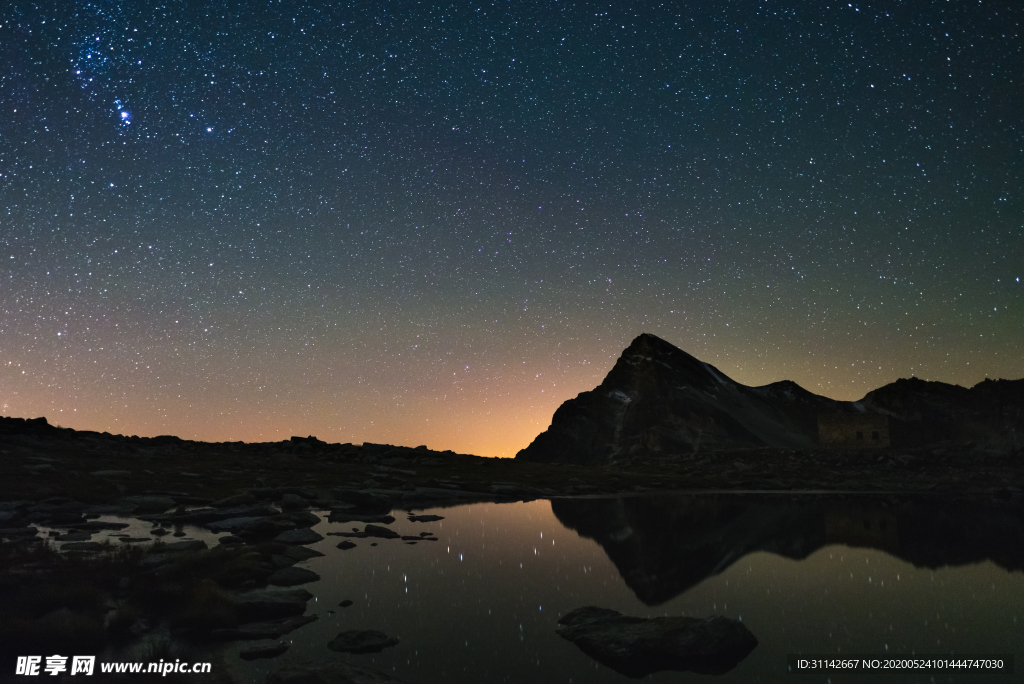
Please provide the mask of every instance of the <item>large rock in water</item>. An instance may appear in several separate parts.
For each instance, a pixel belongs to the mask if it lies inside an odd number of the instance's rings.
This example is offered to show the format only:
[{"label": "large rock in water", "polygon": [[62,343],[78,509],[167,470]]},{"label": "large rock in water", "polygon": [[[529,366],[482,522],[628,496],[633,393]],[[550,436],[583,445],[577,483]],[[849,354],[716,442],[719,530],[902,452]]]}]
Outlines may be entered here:
[{"label": "large rock in water", "polygon": [[662,670],[691,671],[703,674],[722,674],[731,670],[757,646],[757,639],[741,622],[717,615],[704,619],[681,617],[642,618],[626,616],[612,610],[595,607],[585,607],[574,610],[560,619],[556,630],[560,636],[574,643],[586,654],[627,677],[640,678]]},{"label": "large rock in water", "polygon": [[838,402],[806,391],[793,382],[784,381],[760,387],[749,387],[733,381],[716,368],[697,359],[652,334],[642,334],[633,341],[598,387],[563,403],[555,413],[550,427],[515,457],[527,461],[573,463],[589,465],[649,456],[690,454],[702,450],[751,447],[810,448],[817,442],[817,414],[858,411],[852,402]]}]

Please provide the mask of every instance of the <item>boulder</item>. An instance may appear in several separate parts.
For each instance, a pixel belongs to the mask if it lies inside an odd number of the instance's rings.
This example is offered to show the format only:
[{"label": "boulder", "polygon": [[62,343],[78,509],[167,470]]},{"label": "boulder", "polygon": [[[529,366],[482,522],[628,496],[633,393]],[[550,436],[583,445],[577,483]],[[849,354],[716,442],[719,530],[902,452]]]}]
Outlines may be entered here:
[{"label": "boulder", "polygon": [[325,556],[322,552],[302,546],[288,546],[281,550],[281,555],[285,556],[297,562],[311,558]]},{"label": "boulder", "polygon": [[164,522],[179,524],[205,524],[217,521],[240,518],[261,518],[276,515],[277,511],[273,507],[264,505],[256,505],[252,506],[241,506],[230,508],[207,508],[195,510],[179,515],[159,519]]},{"label": "boulder", "polygon": [[360,654],[365,653],[377,653],[386,648],[394,646],[400,643],[398,639],[374,630],[350,630],[341,633],[326,645],[329,649],[339,652]]},{"label": "boulder", "polygon": [[320,522],[320,518],[315,514],[309,511],[298,511],[289,513],[279,517],[292,523],[293,527],[312,527]]},{"label": "boulder", "polygon": [[249,620],[263,620],[279,618],[302,614],[306,608],[306,603],[314,596],[309,592],[303,589],[276,590],[268,589],[258,589],[236,594],[233,598],[233,603],[243,618]]},{"label": "boulder", "polygon": [[337,546],[338,549],[345,551],[356,547],[357,546],[355,543],[348,541],[341,541]]},{"label": "boulder", "polygon": [[335,489],[331,491],[332,497],[338,501],[351,505],[350,513],[367,514],[388,514],[392,509],[392,501],[390,497],[370,492],[351,490]]},{"label": "boulder", "polygon": [[329,513],[328,522],[342,523],[355,522],[371,523],[390,524],[396,521],[392,515],[362,514],[352,513],[345,510],[333,510]]},{"label": "boulder", "polygon": [[324,539],[323,536],[309,528],[303,528],[283,532],[273,539],[278,543],[300,545],[315,543]]},{"label": "boulder", "polygon": [[757,646],[757,639],[741,622],[721,616],[714,616],[704,619],[675,616],[671,617],[645,618],[626,616],[612,610],[589,606],[577,609],[562,617],[556,630],[559,635],[577,645],[584,653],[614,670],[629,677],[638,678],[663,670],[686,671],[717,675],[730,671]]},{"label": "boulder", "polygon": [[288,587],[318,581],[321,577],[316,573],[308,569],[291,566],[277,570],[270,575],[267,582],[272,585]]},{"label": "boulder", "polygon": [[213,502],[211,505],[217,508],[223,508],[246,505],[255,503],[257,499],[252,492],[245,492],[227,497]]},{"label": "boulder", "polygon": [[135,505],[135,513],[161,513],[176,506],[177,502],[172,498],[167,496],[151,495],[125,496],[117,502],[118,504],[129,505]]},{"label": "boulder", "polygon": [[309,504],[307,500],[293,493],[286,493],[282,496],[281,503],[282,510],[303,510],[307,508]]},{"label": "boulder", "polygon": [[206,527],[215,533],[222,532],[236,532],[241,531],[261,521],[267,520],[267,517],[251,516],[230,518],[207,523]]},{"label": "boulder", "polygon": [[388,528],[372,524],[367,524],[364,529],[364,532],[367,536],[388,539],[392,539],[399,538],[401,535]]}]

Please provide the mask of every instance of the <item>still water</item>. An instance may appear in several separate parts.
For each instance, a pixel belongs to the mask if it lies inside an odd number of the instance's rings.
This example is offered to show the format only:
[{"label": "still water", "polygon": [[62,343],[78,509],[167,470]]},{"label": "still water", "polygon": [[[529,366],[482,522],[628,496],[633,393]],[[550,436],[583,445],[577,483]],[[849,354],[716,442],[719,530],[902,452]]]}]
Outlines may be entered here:
[{"label": "still water", "polygon": [[[339,551],[337,535],[311,546],[327,555],[299,564],[320,573],[322,580],[304,586],[317,597],[308,606],[320,619],[284,637],[291,645],[288,653],[271,661],[238,662],[238,681],[262,681],[266,673],[285,664],[341,659],[383,670],[413,684],[464,682],[622,682],[631,680],[594,661],[554,632],[559,616],[588,604],[639,616],[725,616],[743,621],[760,643],[732,672],[718,676],[663,671],[646,678],[653,682],[920,682],[1017,681],[1012,676],[958,672],[854,675],[796,675],[785,672],[787,653],[1016,653],[1019,660],[1024,642],[1024,526],[1019,509],[914,503],[850,498],[692,495],[541,501],[510,504],[481,504],[425,511],[445,517],[440,522],[414,523],[398,510],[392,528],[408,536],[432,531],[440,541],[407,544],[399,540],[355,539],[356,548]],[[400,644],[377,654],[341,655],[325,647],[340,631],[377,630],[400,639]],[[322,534],[361,528],[361,523],[321,523],[315,528]]]}]

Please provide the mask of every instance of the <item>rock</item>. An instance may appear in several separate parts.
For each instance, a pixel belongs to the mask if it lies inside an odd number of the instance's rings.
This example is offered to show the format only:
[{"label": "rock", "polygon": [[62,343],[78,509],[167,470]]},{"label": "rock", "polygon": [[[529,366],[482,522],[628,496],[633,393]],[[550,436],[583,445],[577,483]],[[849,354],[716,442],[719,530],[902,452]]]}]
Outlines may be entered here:
[{"label": "rock", "polygon": [[252,492],[244,492],[215,501],[210,505],[216,508],[227,508],[253,504],[257,500],[255,496]]},{"label": "rock", "polygon": [[338,523],[356,522],[388,524],[395,522],[395,518],[390,515],[358,514],[347,512],[349,511],[332,510],[328,517],[328,521]]},{"label": "rock", "polygon": [[239,651],[239,657],[245,660],[251,660],[276,657],[282,654],[288,650],[289,646],[281,641],[257,644]]},{"label": "rock", "polygon": [[274,540],[279,543],[301,545],[314,543],[324,540],[323,536],[309,528],[302,528],[304,529],[289,530],[278,535]]},{"label": "rock", "polygon": [[290,521],[294,527],[312,527],[320,522],[320,518],[315,514],[309,511],[296,511],[283,516],[278,516],[282,519]]},{"label": "rock", "polygon": [[372,630],[350,630],[341,633],[326,645],[329,649],[340,652],[360,654],[365,653],[377,653],[386,648],[399,644],[398,638],[390,637],[381,632]]},{"label": "rock", "polygon": [[302,546],[287,546],[279,553],[297,562],[316,557],[322,557],[325,555],[322,552]]},{"label": "rock", "polygon": [[159,518],[163,522],[178,524],[205,524],[213,522],[239,518],[265,518],[277,515],[277,511],[273,507],[265,505],[255,505],[253,506],[241,506],[223,509],[211,508],[197,509],[183,514]]},{"label": "rock", "polygon": [[287,493],[283,495],[281,502],[281,506],[283,510],[302,510],[308,507],[308,501],[305,499],[295,494]]},{"label": "rock", "polygon": [[268,589],[257,589],[236,594],[232,601],[244,619],[251,620],[263,620],[286,617],[294,615],[300,615],[305,611],[307,601],[313,597],[311,593],[303,589],[278,590]]},{"label": "rock", "polygon": [[353,605],[353,601],[349,600],[346,599],[339,603],[339,607],[346,608],[352,605]]},{"label": "rock", "polygon": [[150,553],[142,558],[139,562],[139,567],[146,569],[149,569],[161,566],[176,560],[176,554],[172,553]]},{"label": "rock", "polygon": [[150,534],[156,536],[161,537],[169,534],[168,530],[162,528],[159,528],[151,530]]},{"label": "rock", "polygon": [[404,684],[401,680],[379,671],[342,662],[332,662],[309,665],[297,666],[287,666],[269,673],[265,684]]},{"label": "rock", "polygon": [[367,536],[380,538],[391,539],[399,538],[401,536],[392,530],[387,528],[372,524],[367,524],[364,529],[364,532]]},{"label": "rock", "polygon": [[77,532],[71,532],[60,535],[57,539],[61,542],[75,542],[90,541],[94,533],[89,531],[79,531]]},{"label": "rock", "polygon": [[562,617],[556,630],[559,635],[575,644],[590,657],[626,676],[638,678],[663,670],[691,671],[703,674],[723,674],[731,670],[757,646],[757,640],[741,622],[720,616],[713,616],[705,619],[681,617],[642,618],[627,616],[612,610],[589,606],[577,609]]},{"label": "rock", "polygon": [[245,540],[235,535],[226,535],[218,539],[218,542],[223,545],[243,544]]},{"label": "rock", "polygon": [[208,522],[205,526],[213,532],[238,532],[256,523],[269,519],[264,516],[244,516]]},{"label": "rock", "polygon": [[331,491],[332,497],[337,500],[355,507],[348,512],[362,514],[389,514],[392,508],[392,502],[390,497],[369,492],[336,489]]},{"label": "rock", "polygon": [[61,551],[90,552],[102,552],[106,547],[98,542],[88,541],[67,542],[61,546]]},{"label": "rock", "polygon": [[33,526],[25,526],[27,527],[0,528],[0,538],[19,538],[36,536],[38,532],[37,528]]},{"label": "rock", "polygon": [[269,584],[276,586],[283,586],[288,587],[318,581],[321,577],[316,573],[308,569],[291,566],[277,570],[270,575],[268,579]]},{"label": "rock", "polygon": [[403,506],[409,508],[426,508],[449,504],[456,502],[464,503],[488,501],[495,501],[497,496],[489,492],[464,491],[452,489],[429,487],[416,487],[414,491],[401,493],[401,501]]},{"label": "rock", "polygon": [[172,497],[152,495],[125,496],[116,503],[120,504],[124,504],[136,506],[135,513],[161,513],[174,507],[178,504]]},{"label": "rock", "polygon": [[344,550],[348,550],[356,547],[357,545],[355,543],[348,541],[341,541],[337,546],[338,549]]},{"label": "rock", "polygon": [[270,559],[272,565],[275,570],[278,570],[292,566],[297,562],[295,560],[284,555],[274,553],[276,554],[271,554]]},{"label": "rock", "polygon": [[14,525],[21,520],[22,516],[20,512],[12,510],[0,510],[0,524],[7,525]]},{"label": "rock", "polygon": [[211,631],[210,635],[212,639],[224,641],[237,640],[253,640],[276,639],[318,619],[315,615],[306,616],[302,615],[280,620],[244,624],[237,628],[227,629],[216,629]]},{"label": "rock", "polygon": [[208,548],[206,542],[199,540],[185,540],[181,541],[163,544],[157,547],[160,551],[171,552],[183,552],[204,550]]}]

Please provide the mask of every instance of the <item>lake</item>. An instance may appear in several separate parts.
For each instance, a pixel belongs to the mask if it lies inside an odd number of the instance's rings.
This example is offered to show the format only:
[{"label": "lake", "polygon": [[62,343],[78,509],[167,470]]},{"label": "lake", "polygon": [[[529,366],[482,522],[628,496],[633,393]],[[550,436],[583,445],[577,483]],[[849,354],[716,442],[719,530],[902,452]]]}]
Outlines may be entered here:
[{"label": "lake", "polygon": [[[1013,654],[1024,641],[1024,524],[1018,507],[856,496],[693,494],[545,500],[506,504],[477,504],[424,511],[445,517],[438,522],[410,522],[402,511],[390,527],[407,536],[433,531],[439,541],[353,539],[357,547],[339,551],[337,535],[310,546],[326,554],[299,564],[318,572],[323,579],[303,586],[315,595],[308,609],[320,619],[285,636],[290,651],[276,659],[245,662],[232,657],[238,681],[262,682],[267,672],[286,664],[338,658],[383,670],[413,684],[464,682],[622,682],[630,679],[596,662],[554,632],[560,615],[589,604],[637,616],[726,616],[743,622],[760,643],[733,671],[717,676],[662,671],[647,678],[651,682],[843,682],[923,682],[1014,681],[1012,675],[970,672],[786,674],[786,654]],[[378,630],[401,640],[378,654],[341,655],[325,647],[340,631]],[[313,528],[323,534],[362,528],[361,523],[324,523]],[[246,642],[229,645],[236,653]]]}]

